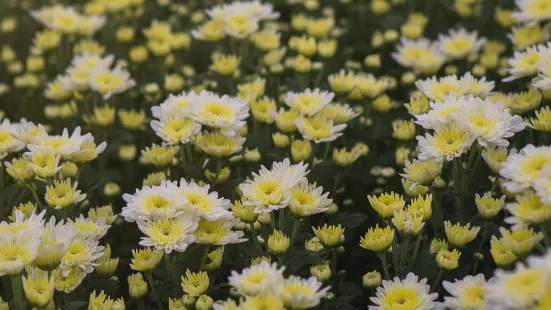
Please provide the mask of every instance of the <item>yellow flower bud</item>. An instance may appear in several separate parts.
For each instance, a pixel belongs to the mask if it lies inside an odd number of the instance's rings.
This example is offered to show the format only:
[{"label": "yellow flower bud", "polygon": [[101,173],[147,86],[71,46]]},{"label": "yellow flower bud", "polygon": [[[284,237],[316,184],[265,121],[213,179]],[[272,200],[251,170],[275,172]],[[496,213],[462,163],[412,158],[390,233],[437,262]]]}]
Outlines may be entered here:
[{"label": "yellow flower bud", "polygon": [[148,290],[148,285],[146,281],[144,279],[142,274],[138,272],[129,276],[128,275],[128,279],[129,295],[134,298],[141,298],[145,296],[147,294]]},{"label": "yellow flower bud", "polygon": [[271,253],[278,254],[282,254],[286,252],[289,247],[290,243],[290,241],[288,237],[280,231],[279,230],[275,230],[269,237],[267,243],[269,249]]},{"label": "yellow flower bud", "polygon": [[436,262],[439,267],[440,268],[446,270],[452,270],[456,269],[459,265],[459,259],[461,255],[461,254],[456,248],[452,251],[446,250],[442,250],[437,253],[436,258]]},{"label": "yellow flower bud", "polygon": [[329,265],[327,264],[319,264],[321,265],[317,265],[310,267],[310,269],[311,275],[318,279],[318,280],[323,282],[329,280],[331,277],[331,270]]}]

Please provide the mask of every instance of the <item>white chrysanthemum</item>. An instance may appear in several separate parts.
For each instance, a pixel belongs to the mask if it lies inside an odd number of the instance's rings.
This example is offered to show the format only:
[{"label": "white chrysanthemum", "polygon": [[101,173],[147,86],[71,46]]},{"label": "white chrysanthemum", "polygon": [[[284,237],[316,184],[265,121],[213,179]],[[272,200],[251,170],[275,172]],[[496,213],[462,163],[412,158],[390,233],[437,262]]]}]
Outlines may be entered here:
[{"label": "white chrysanthemum", "polygon": [[520,194],[516,195],[515,202],[507,203],[506,208],[512,216],[505,219],[506,223],[513,225],[513,229],[540,224],[551,218],[551,204],[548,202],[544,202],[542,198],[531,190],[527,190]]},{"label": "white chrysanthemum", "polygon": [[311,91],[308,87],[304,92],[298,93],[288,92],[285,97],[285,103],[295,111],[303,116],[309,117],[313,116],[319,112],[327,105],[332,101],[334,97],[334,93],[326,91],[322,91],[317,88]]},{"label": "white chrysanthemum", "polygon": [[452,93],[444,97],[443,102],[430,102],[430,110],[427,114],[413,115],[418,119],[414,122],[416,123],[424,128],[429,129],[434,129],[435,124],[445,124],[449,122],[457,119],[459,115],[458,111],[465,105],[469,99],[468,97],[456,97],[456,95],[453,91]]},{"label": "white chrysanthemum", "polygon": [[0,235],[11,233],[17,236],[20,235],[25,235],[31,233],[40,235],[42,232],[44,224],[44,218],[46,210],[43,210],[40,214],[32,213],[30,216],[26,217],[24,213],[19,210],[15,210],[15,220],[11,223],[4,221],[0,222]]},{"label": "white chrysanthemum", "polygon": [[433,74],[437,72],[445,62],[446,60],[445,56],[440,52],[435,44],[430,42],[430,40],[423,38],[415,40],[408,40],[407,38],[403,37],[397,47],[397,51],[391,54],[394,60],[404,67],[412,69],[418,73],[425,74]]},{"label": "white chrysanthemum", "polygon": [[187,93],[189,94],[184,93],[174,96],[176,95],[169,94],[168,98],[162,103],[158,106],[151,107],[153,117],[160,119],[176,116],[182,116],[180,117],[190,116],[191,112],[191,108],[192,104],[197,96],[194,92]]},{"label": "white chrysanthemum", "polygon": [[154,246],[158,251],[163,251],[168,254],[173,251],[182,252],[186,250],[189,245],[195,241],[195,237],[193,233],[198,227],[197,221],[192,217],[185,215],[178,215],[180,216],[171,218],[164,216],[158,216],[145,220],[137,219],[138,227],[147,237],[141,237],[140,245],[145,246]]},{"label": "white chrysanthemum", "polygon": [[321,289],[323,283],[319,281],[314,277],[312,277],[305,279],[295,276],[291,276],[283,282],[282,298],[285,306],[291,309],[305,309],[312,308],[318,305],[320,301],[326,294],[330,288],[329,286]]},{"label": "white chrysanthemum", "polygon": [[27,233],[23,234],[19,234],[8,232],[0,234],[0,276],[9,275],[19,275],[24,268],[33,262],[37,255],[40,244],[40,232],[36,232],[32,230],[27,230]]},{"label": "white chrysanthemum", "polygon": [[81,213],[80,216],[73,220],[68,218],[67,224],[73,227],[76,233],[80,238],[85,239],[92,238],[98,240],[102,238],[107,232],[111,225],[106,224],[106,218],[100,218],[99,220],[95,221],[89,218],[85,218]]},{"label": "white chrysanthemum", "polygon": [[292,196],[290,189],[294,187],[306,174],[305,170],[307,166],[302,164],[296,165],[290,165],[289,161],[285,161],[281,163],[273,163],[272,170],[268,170],[263,165],[258,173],[253,173],[253,180],[248,180],[238,186],[246,199],[244,205],[256,206],[254,213],[268,213],[275,210],[287,207]]},{"label": "white chrysanthemum", "polygon": [[32,152],[37,149],[43,148],[50,149],[54,152],[55,155],[61,155],[62,158],[68,158],[81,149],[81,145],[91,137],[90,133],[81,136],[81,128],[77,127],[70,136],[67,128],[63,129],[62,135],[48,135],[43,139],[35,141],[36,144],[30,144],[26,147]]},{"label": "white chrysanthemum", "polygon": [[460,97],[468,94],[470,89],[469,85],[463,82],[454,75],[450,75],[442,78],[432,77],[425,80],[419,80],[415,82],[416,87],[423,92],[423,94],[433,101],[437,101],[441,102],[444,101],[445,97],[450,95],[452,92],[458,97]]},{"label": "white chrysanthemum", "polygon": [[533,86],[540,89],[544,90],[548,90],[551,89],[551,57],[550,55],[549,59],[543,59],[540,63],[538,68],[539,72],[537,77],[533,80]]},{"label": "white chrysanthemum", "polygon": [[[507,310],[528,309],[537,304],[540,299],[546,294],[546,284],[549,280],[550,272],[550,268],[544,264],[534,264],[531,266],[526,266],[521,263],[517,263],[515,271],[507,271],[499,269],[495,271],[495,281],[487,284],[486,309],[491,310]],[[528,261],[535,262],[533,259]]]},{"label": "white chrysanthemum", "polygon": [[236,289],[237,293],[243,296],[272,295],[277,296],[280,294],[284,281],[283,275],[284,267],[278,268],[276,263],[271,264],[264,260],[260,263],[244,269],[239,273],[236,271],[232,271],[228,281],[229,285]]},{"label": "white chrysanthemum", "polygon": [[550,19],[551,19],[551,3],[547,0],[515,0],[515,3],[519,10],[511,13],[512,17],[516,19],[518,23],[524,23],[533,24]]},{"label": "white chrysanthemum", "polygon": [[199,123],[210,128],[219,129],[225,136],[234,136],[236,132],[245,125],[245,121],[249,114],[249,107],[247,101],[225,95],[221,97],[211,92],[203,91],[193,99],[192,108],[192,118]]},{"label": "white chrysanthemum", "polygon": [[183,178],[181,178],[179,185],[175,182],[168,186],[175,186],[178,197],[183,197],[187,200],[186,209],[196,216],[207,219],[209,221],[215,221],[221,218],[233,218],[232,213],[228,210],[230,206],[230,201],[218,196],[218,193],[214,191],[209,192],[210,185],[199,186],[199,185],[192,181],[188,182]]},{"label": "white chrysanthemum", "polygon": [[478,79],[473,76],[469,71],[462,77],[461,77],[460,81],[464,86],[464,87],[468,89],[467,94],[477,97],[484,98],[488,96],[493,94],[492,92],[495,87],[495,81],[487,81],[485,77]]},{"label": "white chrysanthemum", "polygon": [[450,29],[450,30],[448,35],[440,34],[438,40],[438,46],[440,50],[449,60],[453,60],[465,58],[470,55],[477,54],[480,49],[486,40],[485,38],[479,38],[477,32],[468,32],[463,28],[459,28],[458,30]]},{"label": "white chrysanthemum", "polygon": [[541,199],[541,201],[545,204],[551,205],[551,164],[546,164],[542,170],[538,178],[534,182],[534,188],[537,194]]},{"label": "white chrysanthemum", "polygon": [[87,239],[77,238],[70,245],[67,252],[62,258],[60,268],[63,272],[62,273],[65,277],[70,274],[73,268],[78,268],[87,273],[93,273],[94,267],[98,265],[95,261],[103,255],[104,246],[99,246],[99,242],[92,238]]},{"label": "white chrysanthemum", "polygon": [[293,188],[299,181],[307,176],[309,172],[307,169],[309,165],[302,162],[292,165],[289,159],[285,158],[282,162],[273,162],[271,170],[281,174],[291,183]]},{"label": "white chrysanthemum", "polygon": [[502,80],[506,82],[512,81],[519,78],[535,76],[538,72],[539,67],[541,60],[541,55],[535,46],[531,46],[533,47],[528,47],[524,52],[516,51],[513,57],[508,60],[509,66],[508,71],[510,76]]},{"label": "white chrysanthemum", "polygon": [[32,144],[39,141],[47,136],[47,132],[45,127],[41,124],[35,124],[26,120],[25,118],[22,118],[17,126],[14,126],[12,135],[20,141],[26,144]]},{"label": "white chrysanthemum", "polygon": [[[446,309],[455,310],[463,310],[467,309],[472,310],[483,310],[486,304],[484,299],[487,292],[486,287],[487,283],[483,274],[479,274],[475,276],[467,276],[461,280],[455,280],[455,282],[443,281],[442,285],[451,296],[452,297],[444,297],[444,303]],[[488,282],[492,283],[492,278]]]},{"label": "white chrysanthemum", "polygon": [[439,124],[436,124],[434,133],[432,135],[427,133],[425,137],[421,136],[417,136],[418,144],[420,148],[419,159],[423,160],[432,159],[439,161],[446,160],[451,161],[454,157],[459,157],[468,150],[477,137],[472,135],[468,129],[463,127],[456,122],[451,122],[443,125]]},{"label": "white chrysanthemum", "polygon": [[151,122],[151,127],[159,137],[161,137],[168,145],[179,144],[179,143],[184,144],[189,143],[191,139],[201,131],[201,125],[196,122],[192,119],[188,117],[184,117],[179,115],[169,116],[165,117],[160,120],[155,120]]},{"label": "white chrysanthemum", "polygon": [[334,122],[322,116],[316,116],[311,118],[300,118],[295,121],[296,126],[298,130],[302,135],[304,139],[314,141],[315,143],[328,142],[333,141],[342,135],[342,131],[348,126],[345,124],[341,124],[335,125]]},{"label": "white chrysanthemum", "polygon": [[383,280],[382,286],[377,288],[376,297],[371,297],[370,299],[375,305],[367,306],[371,310],[387,310],[399,308],[406,309],[429,310],[444,309],[443,305],[435,301],[439,297],[437,293],[430,293],[430,286],[426,284],[427,279],[423,279],[419,281],[418,277],[412,273],[409,273],[405,279],[401,280],[397,277],[392,280]]},{"label": "white chrysanthemum", "polygon": [[178,195],[178,189],[169,182],[165,182],[160,185],[151,187],[145,186],[141,189],[137,189],[135,195],[125,194],[124,193],[123,198],[127,204],[122,208],[121,215],[129,222],[134,222],[138,220],[145,220],[157,216],[174,217],[179,216],[188,205],[187,198]]},{"label": "white chrysanthemum", "polygon": [[544,146],[539,147],[529,144],[515,154],[510,154],[500,170],[500,175],[508,180],[504,184],[505,188],[510,192],[515,193],[522,191],[534,185],[535,180],[540,176],[542,169],[547,163],[551,161],[551,147]]},{"label": "white chrysanthemum", "polygon": [[4,158],[10,153],[17,152],[21,150],[25,147],[25,144],[14,137],[18,126],[12,125],[8,119],[4,119],[0,125],[0,159]]},{"label": "white chrysanthemum", "polygon": [[245,12],[251,17],[260,20],[273,20],[279,18],[279,13],[275,12],[272,4],[264,4],[258,0],[252,1],[236,1],[226,4],[222,6],[216,6],[206,11],[211,18],[216,19],[222,17],[226,11],[240,11]]},{"label": "white chrysanthemum", "polygon": [[41,242],[38,254],[33,264],[44,269],[49,269],[56,266],[60,263],[62,258],[67,252],[70,246],[77,236],[73,226],[71,225],[65,224],[63,220],[57,223],[56,224],[56,219],[53,215],[46,224],[41,236]]},{"label": "white chrysanthemum", "polygon": [[113,63],[114,59],[113,55],[102,56],[98,55],[92,55],[85,53],[82,55],[78,55],[74,57],[69,68],[67,69],[65,77],[60,77],[60,81],[66,90],[87,90],[90,86],[90,76],[92,72],[96,70],[101,71],[107,71]]},{"label": "white chrysanthemum", "polygon": [[329,192],[323,193],[323,187],[316,187],[316,184],[309,184],[305,177],[295,187],[291,188],[292,196],[289,205],[290,210],[297,216],[308,216],[326,211],[333,200],[328,198]]},{"label": "white chrysanthemum", "polygon": [[90,81],[89,81],[91,89],[98,92],[102,95],[104,100],[108,99],[112,96],[123,92],[135,86],[136,82],[130,77],[130,73],[121,66],[116,66],[115,68],[110,70],[106,70],[103,68],[96,68],[90,72]]},{"label": "white chrysanthemum", "polygon": [[505,139],[512,137],[515,133],[523,130],[528,124],[523,121],[522,117],[510,114],[509,109],[505,108],[502,102],[495,104],[489,99],[483,100],[479,98],[471,98],[466,105],[463,106],[459,112],[459,121],[465,125],[477,139],[479,144],[483,146],[502,146],[506,147],[510,143]]}]

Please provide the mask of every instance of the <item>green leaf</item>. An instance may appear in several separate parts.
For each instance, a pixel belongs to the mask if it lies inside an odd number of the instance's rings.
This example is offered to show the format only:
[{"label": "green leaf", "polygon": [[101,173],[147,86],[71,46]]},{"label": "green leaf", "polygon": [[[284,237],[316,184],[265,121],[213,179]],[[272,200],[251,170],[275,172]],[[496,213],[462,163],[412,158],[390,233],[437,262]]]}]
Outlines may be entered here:
[{"label": "green leaf", "polygon": [[343,213],[338,213],[337,218],[337,222],[344,226],[348,228],[354,228],[360,226],[363,222],[367,220],[368,216],[365,214],[357,212],[353,213],[347,213],[341,212]]},{"label": "green leaf", "polygon": [[319,254],[320,253],[305,250],[303,251],[297,251],[292,254],[289,259],[286,265],[290,267],[290,271],[295,271],[305,265],[314,265],[323,264],[324,261]]}]

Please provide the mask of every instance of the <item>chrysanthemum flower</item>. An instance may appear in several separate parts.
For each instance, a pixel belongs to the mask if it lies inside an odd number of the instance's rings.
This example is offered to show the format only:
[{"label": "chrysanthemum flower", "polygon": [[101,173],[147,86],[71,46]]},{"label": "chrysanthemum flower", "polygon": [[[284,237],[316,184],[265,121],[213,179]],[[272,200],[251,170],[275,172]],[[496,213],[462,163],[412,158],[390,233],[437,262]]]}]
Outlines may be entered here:
[{"label": "chrysanthemum flower", "polygon": [[511,224],[515,227],[520,227],[528,225],[537,225],[543,223],[551,218],[551,205],[547,203],[538,195],[532,191],[529,190],[515,196],[516,201],[511,203],[506,203],[506,209],[510,212],[512,216],[505,219],[505,223]]},{"label": "chrysanthemum flower", "polygon": [[510,154],[505,162],[503,162],[503,166],[500,171],[500,175],[505,178],[509,179],[504,185],[507,190],[514,193],[522,191],[534,185],[535,180],[539,177],[544,166],[551,161],[551,148],[546,146],[537,147],[528,143],[518,154]]},{"label": "chrysanthemum flower", "polygon": [[434,77],[423,80],[418,80],[415,84],[419,90],[421,90],[425,96],[432,100],[437,101],[443,102],[446,96],[448,96],[453,92],[458,98],[464,96],[468,94],[470,88],[468,84],[463,82],[454,75],[450,75],[445,77],[439,78]]},{"label": "chrysanthemum flower", "polygon": [[201,271],[194,273],[188,269],[185,274],[185,278],[183,275],[181,278],[182,283],[181,284],[183,289],[186,294],[193,296],[198,296],[205,293],[209,286],[209,278],[207,272]]},{"label": "chrysanthemum flower", "polygon": [[118,66],[111,70],[105,70],[105,68],[94,69],[94,70],[90,72],[90,88],[95,91],[100,93],[103,97],[105,101],[112,96],[117,94],[122,93],[136,85],[136,82],[130,77],[130,73],[121,67]]},{"label": "chrysanthemum flower", "polygon": [[323,193],[323,187],[316,187],[316,184],[310,184],[306,181],[304,182],[299,182],[298,186],[291,189],[292,195],[291,199],[289,203],[289,208],[294,215],[303,217],[308,216],[326,211],[333,200],[328,198],[329,192]]},{"label": "chrysanthemum flower", "polygon": [[131,269],[139,271],[146,272],[153,270],[163,257],[164,253],[165,252],[156,250],[152,247],[147,247],[143,249],[132,250],[133,257],[130,265]]},{"label": "chrysanthemum flower", "polygon": [[320,302],[321,298],[325,296],[330,287],[326,287],[321,290],[322,283],[312,276],[308,279],[304,279],[294,276],[292,276],[284,281],[282,295],[283,301],[286,307],[293,309],[308,309],[317,306]]},{"label": "chrysanthemum flower", "polygon": [[17,152],[21,150],[25,147],[25,144],[14,137],[13,135],[16,131],[17,126],[15,124],[11,124],[8,119],[4,119],[0,125],[0,159],[2,159],[8,155],[8,153]]},{"label": "chrysanthemum flower", "polygon": [[230,136],[234,136],[236,132],[245,125],[244,121],[249,115],[249,107],[246,100],[245,101],[225,95],[221,97],[213,93],[204,91],[197,95],[193,98],[193,102],[191,107],[192,111],[192,118],[197,122],[207,127],[220,130],[225,135]]},{"label": "chrysanthemum flower", "polygon": [[188,183],[183,177],[180,181],[179,186],[175,182],[171,185],[175,187],[178,198],[183,197],[187,200],[186,209],[191,211],[196,215],[209,221],[215,221],[221,218],[232,218],[231,212],[227,211],[230,205],[230,201],[218,196],[218,193],[214,191],[209,192],[210,186],[208,185],[201,186],[192,181]]},{"label": "chrysanthemum flower", "polygon": [[392,244],[395,235],[394,231],[389,225],[384,228],[380,228],[379,228],[378,224],[375,228],[369,228],[365,236],[360,238],[360,247],[376,252],[383,252],[389,249]]},{"label": "chrysanthemum flower", "polygon": [[[444,306],[453,310],[465,309],[476,310],[482,310],[486,304],[485,297],[488,292],[486,288],[487,284],[483,274],[479,274],[475,276],[469,275],[460,280],[455,279],[455,282],[443,281],[442,285],[451,296],[444,297]],[[492,278],[487,282],[492,283]]]},{"label": "chrysanthemum flower", "polygon": [[404,309],[415,309],[434,310],[443,309],[443,306],[439,303],[435,301],[438,297],[438,293],[430,293],[430,286],[426,284],[427,279],[423,279],[419,282],[419,277],[410,272],[405,279],[401,280],[397,277],[392,280],[383,280],[382,287],[377,287],[376,296],[370,298],[374,305],[367,306],[371,310],[395,309],[396,307],[400,307]]},{"label": "chrysanthemum flower", "polygon": [[476,55],[486,40],[485,38],[479,38],[476,31],[468,33],[463,27],[456,30],[450,28],[449,35],[439,35],[438,46],[439,50],[449,59],[453,60],[465,58],[474,54]]},{"label": "chrysanthemum flower", "polygon": [[324,91],[319,90],[321,89],[315,89],[313,90],[307,89],[301,93],[296,93],[290,92],[286,94],[285,101],[286,104],[299,114],[306,117],[311,117],[313,116],[322,110],[322,108],[329,104],[334,99],[334,94],[330,92]]},{"label": "chrysanthemum flower", "polygon": [[164,182],[159,186],[150,187],[146,186],[141,189],[137,189],[135,195],[124,194],[123,197],[127,204],[122,210],[121,214],[125,219],[126,221],[133,222],[139,219],[144,220],[158,215],[162,215],[170,217],[175,217],[182,213],[188,203],[186,198],[178,196],[178,190],[168,182]]},{"label": "chrysanthemum flower", "polygon": [[77,190],[78,182],[72,183],[70,178],[63,181],[54,180],[54,184],[46,187],[45,199],[48,204],[52,207],[56,209],[63,209],[75,204],[78,204],[86,198],[86,194],[81,194],[81,190]]},{"label": "chrysanthemum flower", "polygon": [[247,268],[243,269],[241,273],[235,271],[231,271],[231,275],[228,279],[228,283],[237,290],[238,293],[243,296],[252,296],[272,294],[272,295],[276,296],[281,292],[284,280],[283,275],[284,267],[278,269],[277,264],[271,264],[267,261],[263,261],[258,264],[253,265]]},{"label": "chrysanthemum flower", "polygon": [[240,221],[235,218],[224,218],[222,217],[215,221],[210,221],[203,219],[199,221],[197,228],[194,233],[195,237],[195,242],[200,244],[223,245],[234,243],[240,243],[249,239],[243,238],[244,234],[242,231],[233,231],[232,228]]},{"label": "chrysanthemum flower", "polygon": [[411,213],[405,210],[394,211],[392,219],[392,223],[399,233],[405,238],[411,238],[417,235],[421,231],[425,224],[423,221],[423,215],[419,214]]},{"label": "chrysanthemum flower", "polygon": [[37,256],[40,244],[40,231],[36,229],[29,229],[26,233],[22,234],[6,232],[2,233],[0,237],[0,275],[8,275],[13,276],[17,275],[27,266],[32,263]]},{"label": "chrysanthemum flower", "polygon": [[520,11],[513,12],[512,15],[518,23],[529,23],[531,24],[549,19],[551,19],[551,4],[545,0],[516,0],[515,3],[519,10]]},{"label": "chrysanthemum flower", "polygon": [[435,131],[432,135],[427,133],[425,137],[421,136],[417,136],[418,143],[421,150],[420,149],[419,159],[423,160],[432,159],[439,161],[445,160],[450,161],[457,157],[459,157],[469,149],[476,138],[468,129],[456,122],[452,122],[444,125],[435,124]]},{"label": "chrysanthemum flower", "polygon": [[492,192],[487,192],[481,197],[477,192],[475,195],[475,203],[478,209],[478,213],[482,218],[486,219],[490,219],[496,216],[499,212],[505,205],[505,200],[506,196],[502,195],[499,199],[495,198],[492,198]]},{"label": "chrysanthemum flower", "polygon": [[92,238],[87,239],[77,238],[70,245],[66,253],[62,258],[60,268],[64,277],[68,276],[73,268],[78,268],[87,273],[91,273],[98,264],[95,261],[102,256],[104,247],[99,245],[98,241]]},{"label": "chrysanthemum flower", "polygon": [[156,216],[148,220],[137,219],[138,227],[146,236],[141,238],[140,245],[145,246],[153,246],[160,251],[165,251],[168,255],[173,251],[181,252],[185,251],[190,244],[194,242],[196,238],[193,234],[198,227],[198,223],[193,219],[185,215],[179,215],[179,216],[171,218],[164,216]]},{"label": "chrysanthemum flower", "polygon": [[106,218],[101,218],[96,221],[84,217],[81,213],[80,216],[73,220],[68,218],[67,225],[72,226],[74,230],[79,237],[84,239],[91,238],[98,240],[102,238],[107,232],[112,225],[106,224]]},{"label": "chrysanthemum flower", "polygon": [[62,259],[77,236],[74,228],[72,225],[66,224],[62,221],[56,223],[56,219],[53,215],[46,224],[41,236],[41,241],[37,256],[33,262],[34,265],[43,269],[52,269],[56,267],[60,264]]},{"label": "chrysanthemum flower", "polygon": [[546,284],[549,278],[549,268],[543,264],[535,264],[532,266],[525,266],[524,264],[518,263],[514,271],[506,271],[499,269],[495,271],[495,280],[486,286],[487,293],[485,297],[488,309],[494,310],[503,309],[527,309],[537,304],[540,299],[546,294]]},{"label": "chrysanthemum flower", "polygon": [[532,250],[539,242],[543,240],[544,236],[542,232],[536,233],[532,228],[522,227],[517,227],[510,230],[505,229],[505,228],[501,226],[499,230],[502,236],[501,240],[504,246],[508,247],[516,255],[522,257],[528,255]]},{"label": "chrysanthemum flower", "polygon": [[237,136],[229,136],[225,135],[220,132],[215,132],[207,133],[205,132],[198,135],[195,142],[196,146],[209,155],[214,156],[220,158],[227,157],[241,151],[245,142],[246,138]]},{"label": "chrysanthemum flower", "polygon": [[458,223],[453,225],[449,221],[445,221],[445,232],[448,240],[451,245],[455,247],[462,247],[469,243],[475,239],[481,227],[474,227],[470,228],[470,224],[462,225]]},{"label": "chrysanthemum flower", "polygon": [[43,308],[47,306],[53,298],[55,286],[55,276],[51,275],[49,276],[48,272],[35,267],[30,266],[26,268],[27,276],[22,276],[23,287],[25,294],[27,300],[33,305],[39,308]]},{"label": "chrysanthemum flower", "polygon": [[367,197],[372,207],[381,217],[385,218],[389,218],[393,216],[394,211],[398,211],[403,209],[405,205],[405,202],[402,196],[397,193],[392,192],[390,193],[382,193],[379,197],[368,195]]}]

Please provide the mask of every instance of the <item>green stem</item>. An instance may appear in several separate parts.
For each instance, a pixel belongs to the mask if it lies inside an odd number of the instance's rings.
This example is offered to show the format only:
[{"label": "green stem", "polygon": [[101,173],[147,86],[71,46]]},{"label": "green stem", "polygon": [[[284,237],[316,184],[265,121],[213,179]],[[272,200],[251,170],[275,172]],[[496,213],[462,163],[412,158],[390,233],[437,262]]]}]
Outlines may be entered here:
[{"label": "green stem", "polygon": [[138,300],[137,298],[138,310],[145,310],[144,300],[143,298],[139,298]]},{"label": "green stem", "polygon": [[331,146],[331,142],[329,141],[330,142],[326,142],[325,147],[324,153],[323,156],[323,160],[325,161],[329,153]]},{"label": "green stem", "polygon": [[336,277],[337,266],[337,262],[338,248],[334,248],[333,250],[331,262],[331,271],[332,277]]},{"label": "green stem", "polygon": [[475,262],[473,266],[472,276],[473,275],[477,274],[476,273],[476,272],[478,265],[479,261],[477,260],[475,260]]},{"label": "green stem", "polygon": [[404,265],[405,263],[405,259],[407,255],[407,251],[409,246],[409,239],[405,239],[404,242],[402,253],[401,252],[400,264],[399,268],[401,269]]},{"label": "green stem", "polygon": [[543,232],[544,238],[544,242],[546,246],[547,247],[551,247],[551,239],[549,233],[549,232],[546,227],[546,222],[542,223],[541,223],[540,227],[542,234]]},{"label": "green stem", "polygon": [[457,219],[458,223],[463,224],[463,198],[461,178],[462,165],[460,157],[453,160],[453,175],[454,187],[455,203],[457,210]]},{"label": "green stem", "polygon": [[271,228],[272,232],[275,231],[275,215],[274,213],[276,212],[272,211],[270,214],[271,220]]},{"label": "green stem", "polygon": [[172,259],[169,254],[165,254],[165,264],[168,278],[170,279],[170,282],[172,282],[174,295],[177,292],[178,282],[176,278],[175,279],[175,274],[176,274],[172,263]]},{"label": "green stem", "polygon": [[430,293],[431,292],[435,292],[438,286],[439,286],[442,279],[443,273],[444,272],[443,269],[439,269],[439,272],[436,279],[431,287]]},{"label": "green stem", "polygon": [[282,209],[279,209],[279,222],[278,226],[281,232],[285,231],[284,230],[284,212],[285,212],[284,208],[280,208]]},{"label": "green stem", "polygon": [[415,264],[415,262],[418,252],[421,240],[422,235],[421,231],[420,231],[417,236],[416,242],[411,263],[407,271],[407,273],[411,272]]},{"label": "green stem", "polygon": [[293,223],[293,227],[291,236],[290,243],[291,247],[293,247],[294,243],[295,242],[298,231],[299,227],[300,229],[301,220],[299,219],[294,219]]},{"label": "green stem", "polygon": [[1,162],[0,165],[0,189],[3,189],[5,185],[5,174],[4,169],[5,171],[5,167]]},{"label": "green stem", "polygon": [[35,187],[34,189],[34,185],[31,184],[29,187],[32,195],[35,200],[37,203],[40,210],[44,210],[44,207],[37,193]]},{"label": "green stem", "polygon": [[258,242],[258,240],[255,228],[253,222],[252,222],[250,223],[249,223],[253,241],[254,244],[257,249],[262,251],[262,250]]},{"label": "green stem", "polygon": [[394,238],[392,244],[392,253],[394,269],[395,275],[398,275],[397,265],[397,238],[398,238],[396,230],[394,230]]},{"label": "green stem", "polygon": [[16,275],[11,277],[11,281],[12,289],[14,297],[15,309],[18,310],[24,310],[25,308],[25,304],[23,295],[22,284],[21,276],[20,275]]},{"label": "green stem", "polygon": [[388,265],[387,263],[386,256],[385,252],[378,252],[377,255],[381,261],[382,263],[385,275],[385,278],[389,280],[391,279],[390,273],[388,269]]},{"label": "green stem", "polygon": [[484,243],[487,237],[488,232],[489,222],[487,221],[485,221],[483,227],[483,229],[480,243],[477,249],[477,252],[480,252],[482,249]]},{"label": "green stem", "polygon": [[210,245],[206,244],[208,245],[205,245],[203,255],[201,261],[200,271],[201,270],[203,270],[209,253],[210,251]]},{"label": "green stem", "polygon": [[408,251],[409,245],[409,239],[405,239],[404,242],[404,244],[400,258],[400,265],[398,268],[398,269],[400,272],[401,273],[405,270],[407,265],[406,263],[406,259]]},{"label": "green stem", "polygon": [[146,274],[147,281],[148,281],[151,288],[152,293],[156,303],[157,303],[158,308],[161,310],[163,310],[163,307],[161,302],[156,292],[156,291],[153,278],[152,273],[148,272]]}]

